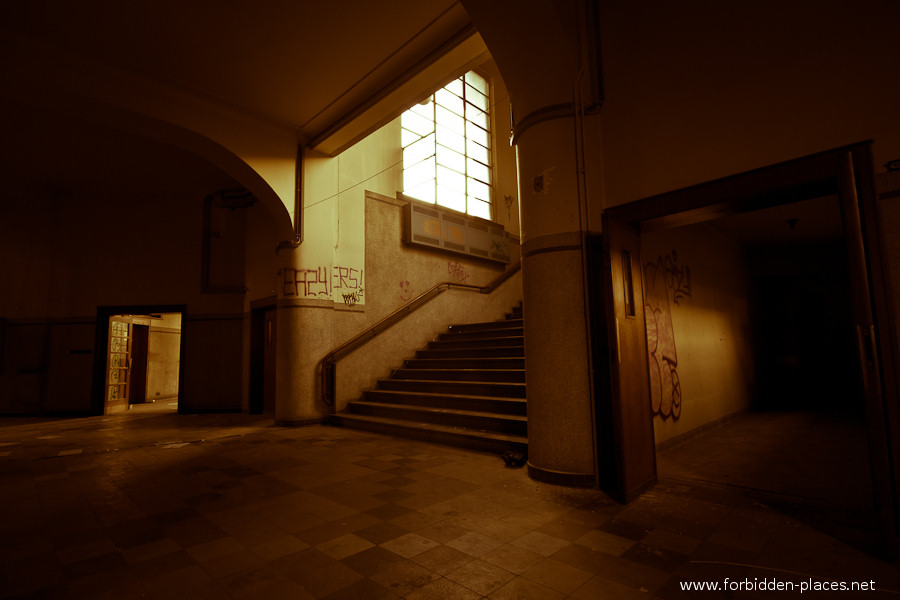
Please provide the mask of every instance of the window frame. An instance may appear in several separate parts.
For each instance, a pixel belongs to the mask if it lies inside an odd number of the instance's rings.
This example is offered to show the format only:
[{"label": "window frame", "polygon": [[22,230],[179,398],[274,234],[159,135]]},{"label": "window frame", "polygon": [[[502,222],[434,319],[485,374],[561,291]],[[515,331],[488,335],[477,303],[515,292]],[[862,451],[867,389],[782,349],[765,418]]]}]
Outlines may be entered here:
[{"label": "window frame", "polygon": [[[471,70],[452,80],[401,114],[402,193],[419,201],[487,220],[494,219],[495,151],[494,120],[492,99],[493,84],[490,78],[477,70]],[[446,125],[456,118],[461,119],[455,130]],[[470,74],[479,79],[471,81]]]}]

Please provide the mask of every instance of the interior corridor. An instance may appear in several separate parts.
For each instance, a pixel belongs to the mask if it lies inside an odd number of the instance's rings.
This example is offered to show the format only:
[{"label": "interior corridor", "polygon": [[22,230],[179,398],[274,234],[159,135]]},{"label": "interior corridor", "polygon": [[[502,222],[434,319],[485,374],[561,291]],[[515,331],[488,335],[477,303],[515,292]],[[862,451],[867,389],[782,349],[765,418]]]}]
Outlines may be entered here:
[{"label": "interior corridor", "polygon": [[[0,598],[302,599],[562,599],[698,597],[680,590],[684,582],[752,580],[873,582],[880,592],[865,592],[866,598],[895,597],[900,586],[897,568],[735,488],[715,487],[669,477],[628,506],[617,505],[598,491],[555,487],[530,480],[524,469],[507,469],[500,457],[333,427],[284,428],[271,426],[271,418],[244,414],[190,415],[133,413],[77,419],[0,419]],[[723,593],[707,597],[768,597],[769,592]]]},{"label": "interior corridor", "polygon": [[699,485],[725,487],[741,491],[823,530],[861,547],[871,547],[874,513],[871,475],[865,425],[862,415],[807,410],[749,412],[658,453],[658,469],[661,479]]}]

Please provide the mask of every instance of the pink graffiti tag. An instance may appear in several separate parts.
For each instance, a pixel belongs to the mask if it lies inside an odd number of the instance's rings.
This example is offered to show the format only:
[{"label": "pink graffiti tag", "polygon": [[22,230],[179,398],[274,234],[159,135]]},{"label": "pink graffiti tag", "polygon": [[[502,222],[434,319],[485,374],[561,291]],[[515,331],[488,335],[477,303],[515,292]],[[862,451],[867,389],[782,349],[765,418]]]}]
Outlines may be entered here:
[{"label": "pink graffiti tag", "polygon": [[469,275],[464,265],[458,262],[448,261],[447,265],[448,267],[448,273],[457,280],[463,283],[469,276]]},{"label": "pink graffiti tag", "polygon": [[656,262],[647,262],[644,267],[645,293],[645,317],[647,336],[652,409],[655,414],[678,419],[681,413],[682,392],[677,371],[677,356],[672,318],[671,305],[678,306],[680,301],[691,296],[690,268],[677,265],[677,254],[673,251],[670,255],[660,256]]},{"label": "pink graffiti tag", "polygon": [[411,294],[410,283],[407,279],[399,282],[400,290],[400,299],[405,302],[411,299]]}]

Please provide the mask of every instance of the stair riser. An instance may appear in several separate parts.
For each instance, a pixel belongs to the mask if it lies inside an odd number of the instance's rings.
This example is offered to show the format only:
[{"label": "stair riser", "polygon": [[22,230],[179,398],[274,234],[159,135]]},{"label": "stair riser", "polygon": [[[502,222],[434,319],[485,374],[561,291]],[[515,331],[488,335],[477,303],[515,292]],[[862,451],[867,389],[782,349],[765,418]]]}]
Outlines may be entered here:
[{"label": "stair riser", "polygon": [[455,325],[449,327],[449,332],[471,332],[487,330],[509,329],[522,328],[523,324],[522,319],[506,319],[508,320],[483,323],[479,323]]},{"label": "stair riser", "polygon": [[520,327],[500,330],[496,329],[480,331],[462,332],[451,332],[440,334],[438,338],[440,340],[456,341],[457,340],[481,340],[512,337],[523,338],[523,331]]},{"label": "stair riser", "polygon": [[484,359],[464,358],[448,358],[444,359],[411,359],[404,362],[404,368],[414,369],[524,369],[524,358],[488,358]]},{"label": "stair riser", "polygon": [[520,329],[525,326],[525,322],[521,319],[507,319],[504,321],[492,321],[488,323],[467,323],[463,325],[451,325],[446,331],[453,332],[484,331],[490,329]]},{"label": "stair riser", "polygon": [[378,389],[426,392],[449,394],[493,396],[499,397],[520,398],[525,398],[525,384],[503,383],[449,382],[433,381],[418,381],[395,379],[384,379],[378,381]]},{"label": "stair riser", "polygon": [[405,420],[415,422],[433,423],[446,426],[518,435],[527,435],[527,424],[522,421],[483,416],[465,415],[417,410],[413,406],[407,409],[355,403],[351,402],[347,405],[351,413]]},{"label": "stair riser", "polygon": [[364,394],[365,401],[398,404],[405,404],[435,408],[440,408],[473,411],[480,411],[521,416],[526,416],[526,403],[525,399],[489,398],[479,397],[428,395],[422,394],[399,394],[391,390],[367,390]]},{"label": "stair riser", "polygon": [[524,358],[524,348],[521,346],[508,346],[510,347],[490,348],[461,348],[422,350],[417,351],[416,357],[422,359],[465,358]]},{"label": "stair riser", "polygon": [[497,371],[475,370],[441,370],[411,369],[403,368],[392,372],[392,378],[408,380],[412,379],[438,381],[494,382],[525,383],[525,371]]},{"label": "stair riser", "polygon": [[506,338],[492,338],[480,340],[470,340],[440,339],[429,342],[428,348],[432,349],[451,348],[496,348],[516,346],[523,346],[523,339],[514,337]]},{"label": "stair riser", "polygon": [[333,415],[332,422],[336,424],[372,432],[422,441],[499,454],[509,450],[518,450],[527,453],[527,443],[517,443],[479,438],[467,432],[461,432],[452,434],[440,432],[436,433],[430,430],[423,430],[412,427],[404,427],[400,428],[378,423],[374,423],[353,419],[351,415],[345,417],[341,415]]}]

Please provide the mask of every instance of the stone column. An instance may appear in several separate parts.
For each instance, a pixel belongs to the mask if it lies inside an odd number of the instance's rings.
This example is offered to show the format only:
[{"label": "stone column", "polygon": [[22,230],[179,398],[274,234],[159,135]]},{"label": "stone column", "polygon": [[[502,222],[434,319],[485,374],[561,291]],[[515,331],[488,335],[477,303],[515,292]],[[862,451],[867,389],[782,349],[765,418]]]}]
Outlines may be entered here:
[{"label": "stone column", "polygon": [[586,243],[591,212],[599,226],[601,207],[599,176],[599,119],[600,85],[596,31],[596,3],[589,0],[462,0],[491,53],[507,86],[514,115],[513,137],[518,158],[529,448],[529,472],[533,478],[567,485],[596,486],[598,475],[588,307],[585,280],[589,278]]}]

